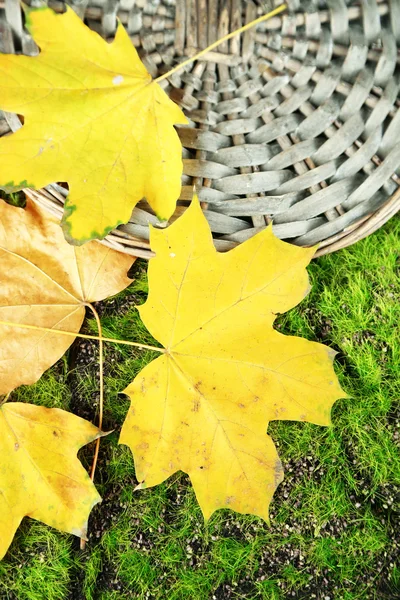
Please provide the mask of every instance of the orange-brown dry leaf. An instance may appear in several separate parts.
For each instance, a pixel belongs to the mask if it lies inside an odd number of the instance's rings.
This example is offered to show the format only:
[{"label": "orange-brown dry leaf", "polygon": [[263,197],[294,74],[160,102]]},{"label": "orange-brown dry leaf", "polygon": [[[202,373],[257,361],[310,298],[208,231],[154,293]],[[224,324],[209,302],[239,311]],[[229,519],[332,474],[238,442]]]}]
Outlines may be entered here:
[{"label": "orange-brown dry leaf", "polygon": [[52,409],[19,403],[6,403],[0,409],[0,559],[4,556],[24,516],[30,516],[60,530],[65,531],[86,539],[87,521],[92,507],[101,500],[90,478],[77,458],[77,453],[80,448],[102,435],[99,429],[83,419],[59,409]]},{"label": "orange-brown dry leaf", "polygon": [[[110,249],[95,241],[80,247],[74,247],[65,242],[59,222],[28,199],[25,209],[10,206],[0,199],[0,320],[63,330],[79,333],[85,314],[85,303],[101,300],[117,293],[127,287],[131,282],[126,273],[135,259]],[[62,335],[0,325],[0,395],[5,394],[22,384],[31,384],[38,380],[44,371],[57,361],[72,343],[74,338]]]},{"label": "orange-brown dry leaf", "polygon": [[209,227],[196,200],[179,220],[165,230],[151,230],[151,245],[156,254],[149,264],[149,295],[145,304],[139,308],[141,318],[151,333],[166,348],[167,352],[145,367],[125,391],[131,398],[131,408],[123,427],[120,441],[132,448],[139,488],[157,485],[178,470],[188,472],[206,520],[216,509],[228,507],[242,513],[252,513],[268,520],[268,508],[274,492],[283,476],[281,463],[273,442],[267,431],[269,421],[279,419],[306,421],[321,425],[329,425],[331,408],[336,399],[344,396],[332,366],[333,352],[323,345],[295,337],[285,336],[272,328],[276,314],[285,312],[299,303],[309,291],[306,267],[316,250],[297,247],[278,240],[269,228],[224,255],[214,249]]}]

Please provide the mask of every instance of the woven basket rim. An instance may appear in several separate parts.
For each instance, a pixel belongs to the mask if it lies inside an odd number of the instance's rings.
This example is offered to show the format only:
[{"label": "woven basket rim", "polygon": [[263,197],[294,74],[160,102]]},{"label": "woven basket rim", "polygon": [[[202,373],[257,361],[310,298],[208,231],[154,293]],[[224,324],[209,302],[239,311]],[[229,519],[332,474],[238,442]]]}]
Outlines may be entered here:
[{"label": "woven basket rim", "polygon": [[[376,211],[369,215],[362,217],[355,223],[341,232],[319,244],[313,258],[317,258],[350,246],[377,231],[395,215],[400,211],[400,187],[392,197],[388,198],[387,202]],[[156,255],[151,251],[149,242],[133,236],[125,237],[122,233],[116,230],[109,234],[103,239],[98,241],[112,249],[120,251],[140,258],[149,259]],[[29,188],[24,188],[22,191],[33,201],[47,210],[61,220],[63,213],[63,209],[61,204],[49,199],[47,195],[41,190],[36,190]],[[241,243],[233,243],[232,248],[240,244]],[[126,247],[122,245],[122,240],[128,246]]]},{"label": "woven basket rim", "polygon": [[[252,64],[253,74],[256,79],[247,78],[247,82],[255,82],[258,85],[257,79],[262,79],[265,72],[260,70],[258,65],[268,63],[268,69],[275,69],[273,76],[263,80],[267,88],[274,80],[282,79],[279,70],[281,61],[287,61],[287,67],[294,77],[289,78],[287,85],[285,82],[284,87],[275,93],[280,96],[280,102],[270,110],[270,115],[273,115],[273,122],[270,118],[263,122],[272,123],[275,127],[282,122],[283,126],[286,127],[292,113],[293,119],[299,109],[296,108],[295,112],[284,112],[283,107],[289,106],[296,94],[299,96],[305,91],[303,104],[300,105],[303,120],[300,123],[304,131],[304,122],[307,122],[312,115],[309,107],[304,113],[303,105],[310,104],[308,98],[311,96],[317,98],[318,95],[322,97],[322,102],[313,104],[314,115],[322,107],[328,104],[331,98],[329,94],[324,100],[323,86],[327,87],[328,80],[337,76],[329,63],[325,70],[321,68],[315,71],[314,63],[305,61],[299,61],[298,57],[302,45],[308,45],[308,52],[321,52],[321,48],[326,50],[324,36],[329,38],[334,45],[334,56],[345,58],[342,60],[343,71],[348,71],[355,66],[350,65],[349,56],[353,56],[359,39],[357,28],[352,29],[350,25],[356,23],[357,27],[362,18],[365,36],[371,36],[371,24],[368,25],[366,17],[373,15],[383,19],[391,17],[391,11],[395,9],[392,4],[385,0],[371,0],[368,6],[359,7],[359,6],[344,7],[341,2],[330,2],[325,9],[321,2],[316,12],[311,5],[302,7],[297,0],[288,0],[289,9],[287,13],[275,17],[272,23],[265,23],[261,30],[256,33],[253,30],[251,36],[228,47],[228,45],[221,54],[214,53],[207,60],[209,62],[196,62],[190,69],[184,69],[177,78],[170,77],[168,81],[165,81],[165,88],[176,96],[174,99],[184,106],[192,103],[193,106],[198,102],[196,99],[197,90],[199,90],[204,98],[200,102],[214,110],[217,128],[191,120],[195,127],[196,135],[205,139],[204,132],[220,131],[218,142],[226,135],[233,141],[233,146],[227,146],[224,139],[223,151],[218,152],[221,157],[225,152],[226,162],[221,161],[210,146],[203,149],[203,146],[184,145],[184,157],[189,156],[185,163],[191,163],[188,165],[190,175],[185,175],[183,195],[180,200],[180,206],[178,213],[182,211],[182,205],[187,206],[191,193],[192,186],[186,184],[189,183],[188,178],[197,185],[199,182],[207,181],[207,169],[214,169],[217,172],[219,167],[225,174],[221,177],[227,181],[229,178],[236,181],[239,178],[242,182],[247,173],[284,172],[284,171],[269,171],[268,163],[266,169],[251,167],[250,169],[230,165],[229,149],[236,151],[246,144],[255,152],[260,146],[270,147],[271,142],[264,142],[262,137],[259,139],[259,131],[263,129],[262,121],[258,128],[248,135],[230,133],[226,134],[225,121],[229,127],[235,123],[235,118],[242,118],[241,115],[254,109],[251,90],[237,96],[244,84],[240,69],[241,61],[245,61],[245,53],[261,44],[261,58],[254,59],[252,63],[252,57],[246,59],[250,66]],[[365,211],[361,202],[362,211],[354,211],[349,224],[346,219],[338,220],[341,215],[346,215],[340,204],[335,208],[331,201],[332,208],[323,213],[314,212],[315,215],[321,214],[321,217],[314,218],[312,212],[308,216],[300,217],[309,221],[309,223],[316,221],[316,228],[320,226],[323,214],[328,218],[327,225],[335,220],[334,232],[320,239],[315,257],[330,253],[355,243],[378,229],[400,209],[400,179],[395,170],[387,177],[387,186],[393,192],[381,194],[382,197],[375,207],[371,204],[366,203]],[[168,39],[169,31],[172,31],[173,22],[171,16],[173,11],[172,3],[165,0],[151,2],[148,0],[147,4],[143,0],[138,3],[143,7],[139,16],[144,19],[147,27],[154,26],[154,32],[145,31],[133,34],[133,39],[139,42],[139,50],[142,54],[145,65],[151,70],[160,68],[153,62],[159,59],[162,48],[158,45],[160,39]],[[207,43],[210,33],[210,24],[202,20],[200,12],[197,14],[198,22],[188,19],[189,4],[203,6],[202,0],[193,0],[193,3],[187,3],[183,0],[175,0],[175,35],[181,38],[166,48],[175,48],[175,62],[191,48],[190,44],[195,38],[201,46]],[[248,233],[246,229],[245,235],[252,235],[262,227],[265,227],[271,220],[279,230],[280,224],[283,223],[287,231],[290,231],[292,221],[296,226],[295,219],[290,216],[294,207],[298,213],[299,202],[303,203],[318,192],[322,199],[328,192],[331,185],[329,182],[330,176],[326,180],[317,181],[317,185],[310,183],[310,188],[304,188],[304,194],[288,205],[289,221],[283,221],[280,215],[282,212],[268,213],[264,212],[264,226],[261,218],[253,216],[261,213],[251,213],[251,202],[248,206],[250,208],[248,217],[244,215],[240,218],[233,213],[233,217],[224,217],[229,224],[229,218],[233,223],[235,220],[241,226],[248,219]],[[106,236],[102,243],[126,253],[149,258],[152,256],[148,240],[130,231],[128,227],[118,228]],[[318,141],[317,152],[299,162],[289,163],[288,167],[273,167],[276,168],[291,169],[291,177],[293,182],[299,180],[300,183],[301,175],[316,173],[318,165],[324,166],[329,158],[326,148],[330,139],[325,129],[322,133],[316,135],[325,136],[322,141],[318,138],[309,138]],[[65,194],[61,193],[58,185],[52,184],[41,190],[24,189],[27,196],[34,200],[58,217],[61,217]],[[207,94],[202,86],[204,82],[201,78],[203,73],[206,73],[211,62],[215,63],[215,73],[220,73],[221,69],[225,76],[237,78],[237,83],[233,84],[230,80],[225,80],[231,87],[227,86],[224,80],[220,80],[220,84],[225,85],[226,91],[217,93],[220,95],[215,109],[213,104],[207,99]],[[79,9],[81,12],[86,9],[85,13],[90,18],[100,19],[104,31],[113,27],[112,20],[117,15],[118,3],[102,4],[102,0],[95,0],[96,6],[90,4],[93,0],[86,0]],[[364,40],[364,46],[360,45],[366,56],[365,60],[369,60],[377,67],[374,78],[380,64],[386,58],[385,40],[382,32],[386,30],[381,29],[379,34],[381,37],[374,35],[379,43],[369,41],[367,45]],[[379,107],[388,97],[387,89],[389,84],[385,84],[382,78],[382,88],[375,83],[370,94],[366,98],[360,109],[364,110],[364,104],[372,115],[375,114],[375,121],[383,126],[383,119],[377,121],[376,114]],[[353,89],[357,84],[358,79],[346,76],[343,80],[341,72],[330,94],[342,93],[344,98],[349,98]],[[228,250],[240,242],[240,235],[218,234],[218,230],[213,230],[217,250]],[[243,3],[241,0],[235,0],[235,6],[239,6],[242,13],[232,14],[230,23],[228,18],[228,25],[224,22],[225,28],[240,18],[254,17],[256,8],[253,2]],[[284,128],[282,134],[277,134],[272,138],[272,146],[282,143],[278,141],[285,138],[289,140],[296,152],[302,139],[308,139],[291,133],[294,129],[288,129],[288,134]],[[230,212],[224,213],[227,202],[214,203],[201,198],[203,208],[218,217],[231,214]],[[368,164],[369,169],[363,173],[363,184],[373,175],[384,162],[385,155],[381,158],[375,154]],[[309,69],[314,69],[312,77],[307,80],[303,88],[297,84],[284,94],[285,86],[292,86],[292,79],[299,79],[299,74]],[[7,14],[7,6],[9,12],[8,18],[15,16],[17,10],[20,11],[19,5],[16,0],[0,0],[0,8],[5,5]],[[397,95],[392,101],[387,111],[388,118],[394,120],[396,115],[398,115],[400,102]],[[130,8],[120,13],[128,28],[132,27],[132,18],[136,18],[139,13]],[[5,115],[10,127],[14,132],[18,128],[17,117],[15,115]],[[279,189],[282,187],[282,197],[285,199],[289,194],[286,190],[293,189],[294,183],[289,179],[289,184],[278,184]],[[340,123],[336,126],[336,120],[331,128],[337,127],[337,132],[342,133],[341,129],[348,124],[351,119],[342,118],[343,125]],[[254,189],[242,199],[256,200],[261,194]],[[298,237],[308,239],[307,236],[295,234],[292,237],[286,233],[284,238],[295,242]],[[62,10],[62,3],[55,0],[50,0],[51,5],[58,10]],[[315,163],[312,155],[324,155],[325,159],[320,163]],[[258,93],[257,85],[253,94],[268,100],[269,97]],[[218,0],[209,0],[209,7],[218,6]],[[303,162],[306,170],[296,170],[296,165]],[[396,46],[396,57],[394,58],[394,63],[400,63],[399,53]],[[279,44],[282,44],[286,55],[275,49],[275,46],[279,49]],[[365,140],[356,143],[355,149],[362,148]],[[305,246],[315,246],[315,242],[305,242],[300,244]],[[166,33],[160,32],[160,23],[164,23]],[[319,41],[314,34],[318,30],[322,31]],[[161,63],[161,70],[167,70],[167,63]],[[400,31],[396,31],[396,40],[400,41]],[[285,145],[281,145],[281,153],[278,158],[281,159]],[[217,189],[222,189],[218,187],[218,175],[213,176],[217,183]],[[254,185],[255,177],[249,176],[252,185]],[[214,179],[208,180],[211,181],[211,188],[199,188],[202,189],[212,189]],[[179,19],[182,20],[182,14],[185,17],[181,27]],[[239,62],[232,60],[235,56],[240,58]],[[234,94],[227,92],[229,89],[236,90]],[[193,109],[187,109],[191,118]],[[135,231],[135,220],[132,221],[132,228]],[[179,45],[179,56],[176,55],[176,50]],[[181,127],[180,135],[186,135]],[[240,200],[241,196],[236,196],[231,193],[232,198],[238,197]],[[222,13],[216,16],[222,20]],[[352,156],[346,150],[347,158]],[[277,160],[276,155],[273,154],[272,159]],[[269,193],[267,191],[265,198],[269,198]],[[344,26],[343,19],[348,19]],[[328,25],[331,27],[331,32],[327,29]],[[208,26],[208,37],[205,34]],[[161,6],[162,10],[158,10],[157,6]],[[250,108],[245,110],[242,108],[248,106]],[[221,194],[229,197],[229,193]],[[342,221],[345,224],[340,228]],[[172,58],[171,51],[168,56]],[[295,119],[296,129],[298,124]],[[148,211],[149,218],[152,214]],[[15,34],[15,22],[13,26]],[[298,36],[296,33],[298,30],[300,33]],[[285,74],[285,66],[282,73]],[[288,114],[288,118],[282,116]],[[261,118],[265,119],[264,113]],[[313,232],[314,229],[306,230]],[[220,37],[220,30],[217,30]],[[222,123],[223,127],[217,124]],[[281,4],[280,0],[276,4]],[[305,89],[309,86],[310,90]],[[212,16],[208,15],[210,20]],[[224,96],[228,97],[227,101]]]}]

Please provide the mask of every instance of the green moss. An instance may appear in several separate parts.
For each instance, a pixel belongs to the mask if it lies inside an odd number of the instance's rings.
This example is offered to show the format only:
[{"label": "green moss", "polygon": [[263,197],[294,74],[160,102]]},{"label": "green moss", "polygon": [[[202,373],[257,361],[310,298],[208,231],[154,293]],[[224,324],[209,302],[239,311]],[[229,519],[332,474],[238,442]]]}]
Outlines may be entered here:
[{"label": "green moss", "polygon": [[[394,413],[400,390],[399,330],[400,314],[400,263],[399,258],[400,220],[395,218],[381,230],[353,247],[314,261],[309,268],[313,288],[302,304],[277,320],[277,328],[285,333],[321,341],[339,352],[334,364],[342,385],[350,397],[335,403],[331,428],[292,422],[271,422],[268,431],[276,443],[287,473],[272,503],[270,528],[257,517],[237,515],[227,510],[217,511],[206,526],[187,476],[178,473],[158,487],[135,492],[134,464],[128,447],[118,445],[118,432],[130,404],[127,398],[119,393],[156,354],[121,345],[106,344],[105,426],[116,430],[103,441],[96,481],[105,502],[94,509],[89,529],[95,534],[83,553],[73,538],[25,519],[5,560],[0,563],[0,598],[25,600],[70,598],[73,581],[87,600],[143,599],[208,600],[225,597],[273,600],[311,596],[310,586],[334,600],[366,600],[400,596],[400,576],[395,557],[392,492],[400,479],[400,460],[396,447]],[[66,408],[92,405],[98,389],[95,361],[87,367],[76,366],[71,374],[65,357],[34,386],[21,388],[12,394],[12,400]],[[142,324],[135,306],[145,301],[147,286],[144,263],[136,262],[134,280],[129,289],[103,304],[101,317],[105,336],[156,344]],[[95,321],[90,318],[84,331],[96,333]],[[91,449],[82,458],[90,465]]]},{"label": "green moss", "polygon": [[13,391],[9,401],[17,402],[28,402],[49,408],[57,408],[69,410],[71,398],[71,391],[67,381],[68,367],[67,356],[60,359],[55,367],[46,371],[40,379],[34,384],[30,386],[22,386]]},{"label": "green moss", "polygon": [[0,597],[5,599],[13,597],[19,600],[61,600],[65,598],[68,590],[72,565],[71,556],[71,544],[70,537],[55,531],[39,523],[25,520],[19,530],[9,551],[8,560],[0,562]]}]

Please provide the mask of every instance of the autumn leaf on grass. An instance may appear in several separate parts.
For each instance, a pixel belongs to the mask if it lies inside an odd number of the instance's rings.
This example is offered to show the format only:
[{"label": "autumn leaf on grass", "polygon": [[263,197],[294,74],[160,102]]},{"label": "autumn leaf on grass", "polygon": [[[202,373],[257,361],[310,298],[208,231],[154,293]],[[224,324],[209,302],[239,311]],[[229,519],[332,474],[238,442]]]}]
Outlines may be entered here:
[{"label": "autumn leaf on grass", "polygon": [[117,225],[128,221],[136,203],[145,196],[159,218],[168,219],[173,213],[180,193],[182,169],[181,144],[173,125],[188,122],[180,108],[171,101],[159,85],[154,82],[142,63],[124,27],[119,23],[114,41],[110,45],[84,24],[68,6],[65,14],[55,14],[51,9],[27,10],[27,27],[41,50],[37,57],[0,55],[0,109],[24,115],[23,128],[10,136],[0,138],[0,187],[8,192],[27,187],[40,188],[55,181],[67,181],[70,192],[66,202],[63,225],[67,239],[78,245],[92,238],[102,238]]},{"label": "autumn leaf on grass", "polygon": [[[80,247],[70,246],[65,240],[57,221],[28,199],[25,209],[13,207],[0,200],[0,320],[79,333],[83,321],[87,304],[104,299],[126,288],[131,282],[126,273],[135,259],[110,249],[95,241]],[[30,330],[0,324],[0,395],[5,394],[20,385],[33,383],[64,354],[74,339],[61,334]]]},{"label": "autumn leaf on grass", "polygon": [[0,410],[0,559],[4,556],[24,516],[28,516],[58,529],[86,539],[87,522],[90,511],[101,499],[87,473],[77,458],[77,452],[83,446],[103,435],[98,428],[81,418],[59,409],[51,409],[20,403],[5,403]]},{"label": "autumn leaf on grass", "polygon": [[132,398],[131,407],[121,433],[120,442],[131,447],[140,488],[156,485],[178,470],[188,472],[206,520],[217,508],[228,507],[242,513],[252,513],[268,520],[268,507],[275,489],[283,477],[281,464],[272,439],[266,434],[269,421],[278,419],[306,421],[321,425],[329,425],[331,408],[336,399],[344,396],[332,367],[333,352],[323,345],[295,337],[286,336],[272,329],[276,314],[288,311],[303,299],[309,288],[306,267],[316,250],[297,247],[277,240],[270,227],[226,254],[215,252],[208,224],[196,199],[183,216],[165,230],[151,229],[151,246],[156,255],[149,263],[149,297],[139,309],[141,318],[150,332],[166,349],[165,353],[145,367],[125,391]]}]

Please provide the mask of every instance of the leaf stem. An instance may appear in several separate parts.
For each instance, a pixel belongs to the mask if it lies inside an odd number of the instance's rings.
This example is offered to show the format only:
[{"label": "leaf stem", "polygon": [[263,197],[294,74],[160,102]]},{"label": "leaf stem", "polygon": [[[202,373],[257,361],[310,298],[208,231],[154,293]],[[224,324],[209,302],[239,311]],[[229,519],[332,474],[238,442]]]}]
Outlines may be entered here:
[{"label": "leaf stem", "polygon": [[[99,336],[99,379],[100,383],[99,406],[98,427],[100,431],[102,430],[104,406],[104,371],[103,342],[101,321],[95,308],[89,303],[85,303],[83,304],[90,309],[95,318],[97,325]],[[98,437],[96,441],[94,455],[90,474],[90,478],[93,482],[99,455],[100,443],[100,437]],[[86,543],[84,539],[81,539],[80,547],[83,551]]]},{"label": "leaf stem", "polygon": [[270,12],[260,17],[226,35],[191,57],[187,59],[166,73],[153,80],[155,82],[159,82],[166,79],[179,70],[191,63],[197,60],[212,50],[226,41],[246,31],[260,23],[269,19],[284,11],[288,7],[284,4],[281,5]]},{"label": "leaf stem", "polygon": [[2,325],[14,327],[39,331],[46,331],[52,333],[56,333],[61,335],[65,335],[76,338],[76,337],[106,342],[128,345],[142,349],[146,349],[159,352],[160,353],[166,353],[166,350],[163,348],[131,341],[117,339],[100,336],[96,336],[78,333],[62,330],[13,322],[0,320],[0,325]]},{"label": "leaf stem", "polygon": [[[100,387],[99,410],[98,428],[102,430],[103,419],[104,397],[104,361],[103,352],[104,348],[103,345],[102,328],[99,316],[95,308],[89,302],[84,304],[90,309],[94,316],[97,324],[99,335],[99,369]],[[100,443],[100,437],[96,441],[96,448],[94,457],[90,476],[93,481],[97,463]]]}]

